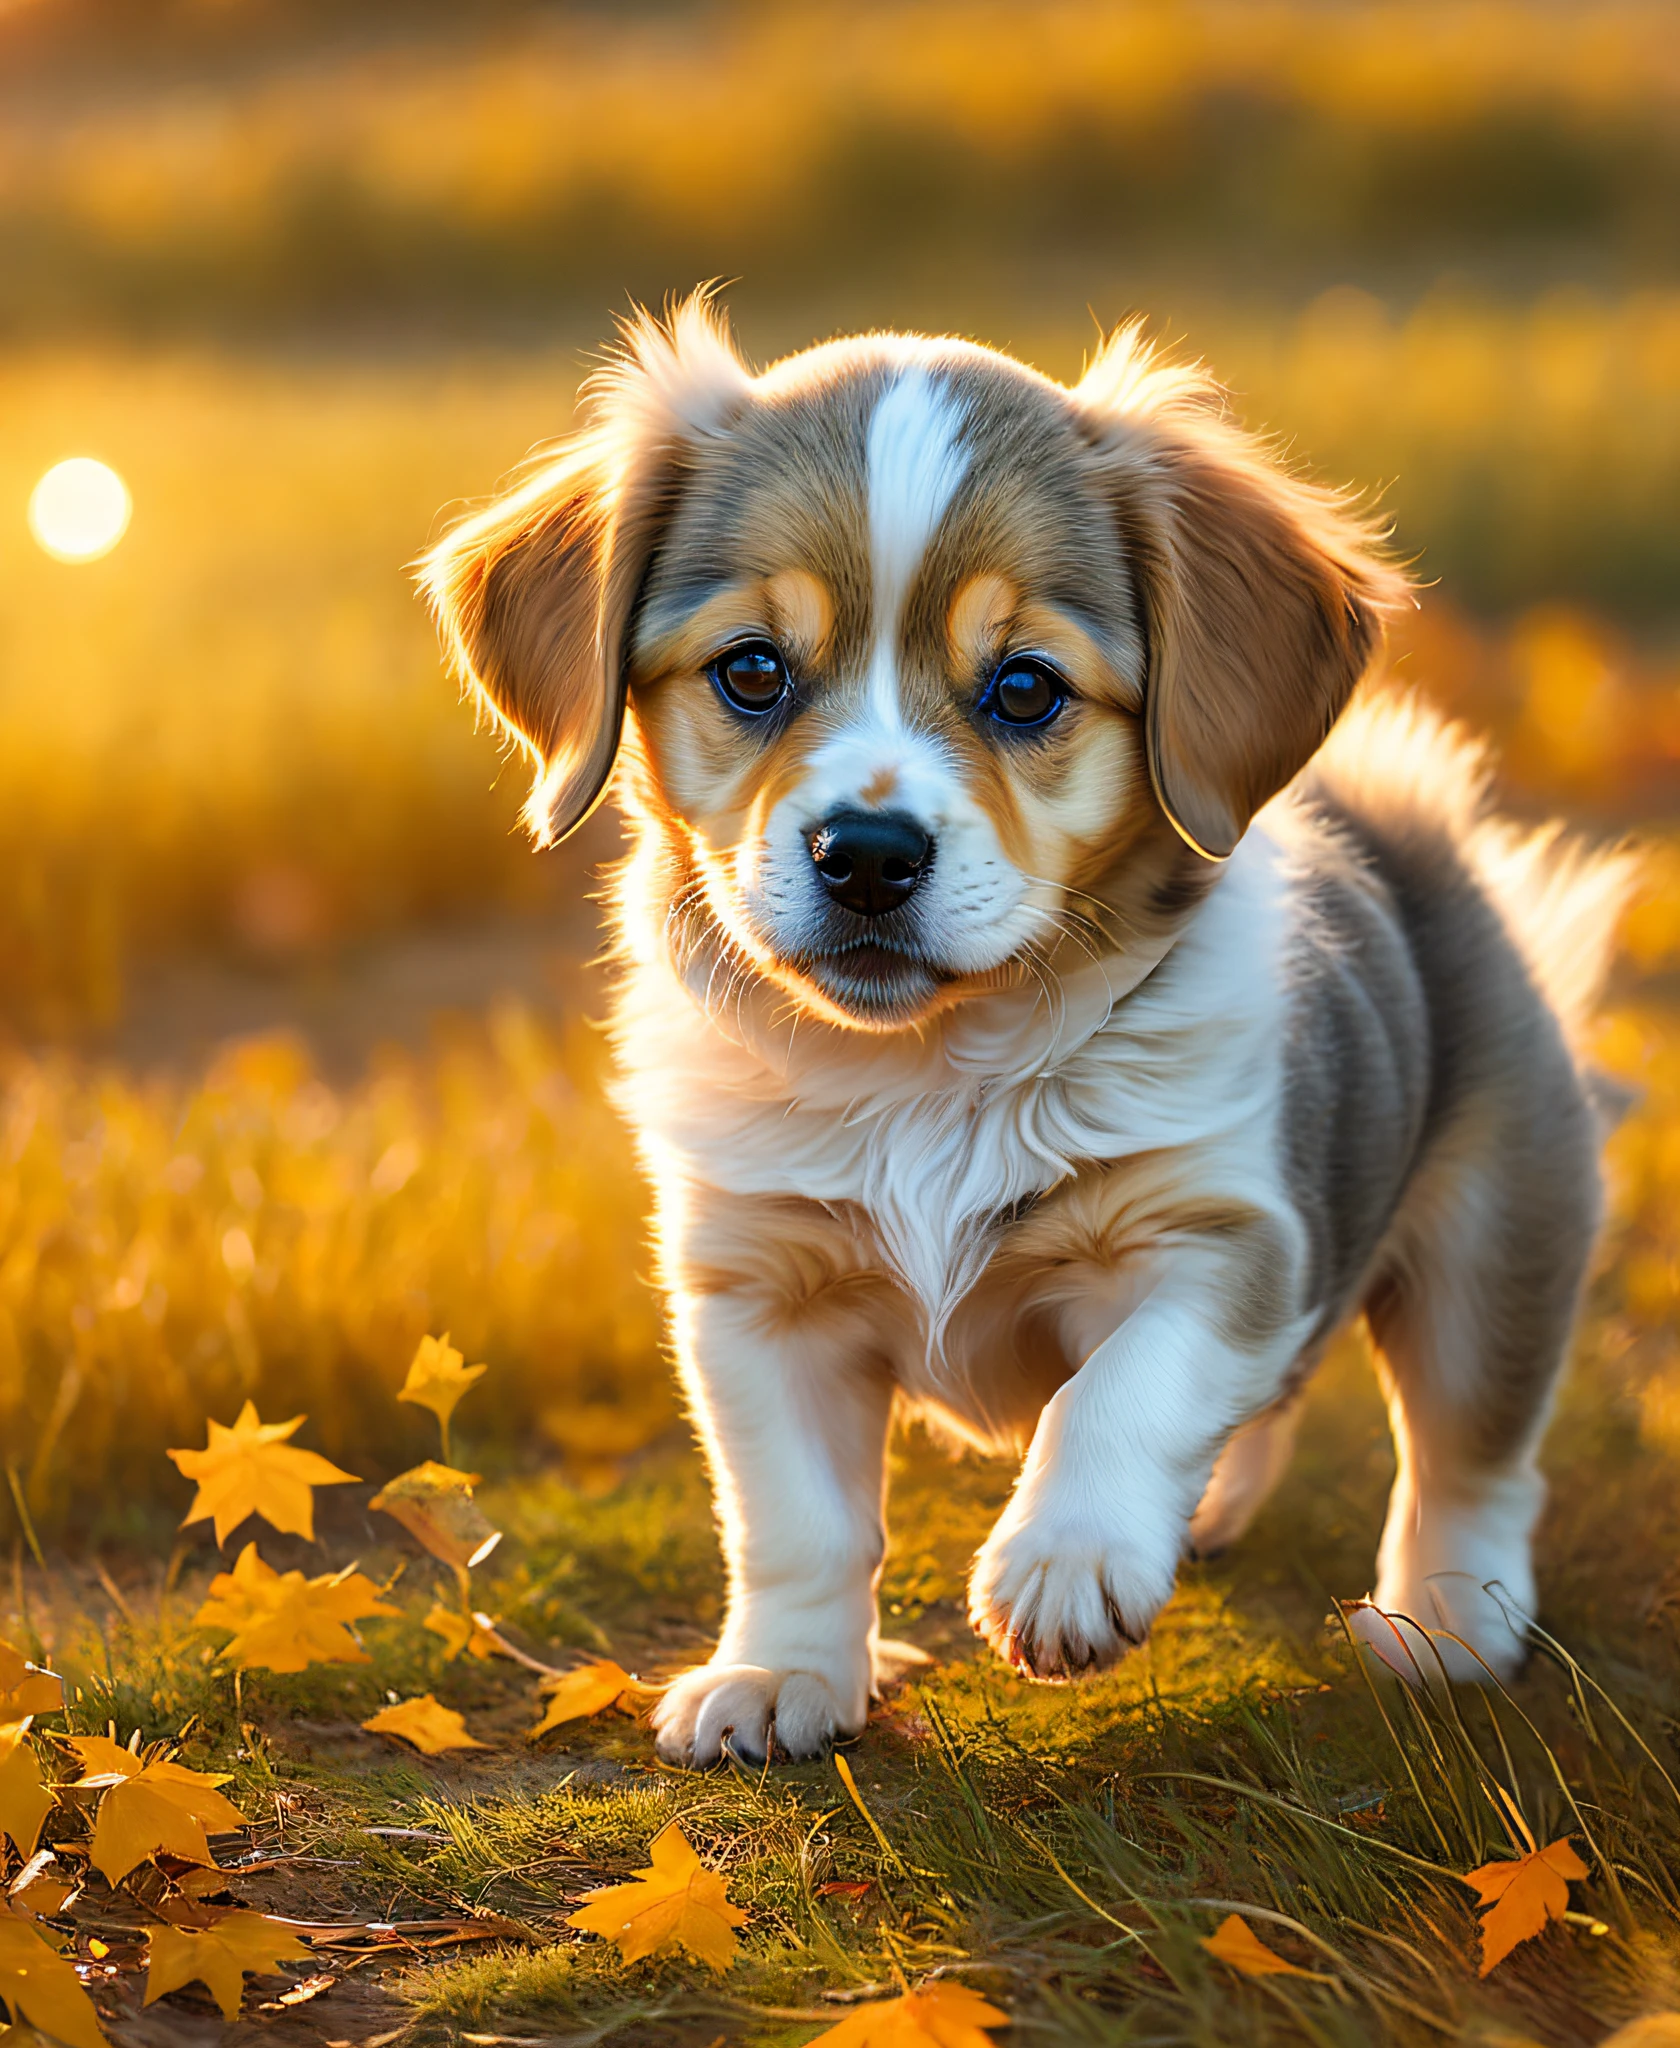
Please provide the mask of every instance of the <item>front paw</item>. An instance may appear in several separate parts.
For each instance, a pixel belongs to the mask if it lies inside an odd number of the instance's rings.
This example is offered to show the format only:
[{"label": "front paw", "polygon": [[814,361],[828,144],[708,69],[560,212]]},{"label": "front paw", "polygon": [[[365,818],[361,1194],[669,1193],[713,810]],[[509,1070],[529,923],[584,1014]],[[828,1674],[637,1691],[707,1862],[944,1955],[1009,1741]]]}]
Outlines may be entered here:
[{"label": "front paw", "polygon": [[977,1556],[970,1580],[969,1616],[972,1626],[1016,1669],[1038,1678],[1066,1678],[1113,1664],[1145,1639],[1155,1616],[1172,1593],[1177,1552],[1151,1560],[1130,1543],[1104,1542],[1086,1530],[1064,1529],[1032,1517],[1011,1528],[995,1530]]},{"label": "front paw", "polygon": [[1384,1583],[1367,1601],[1348,1604],[1343,1611],[1350,1633],[1411,1686],[1435,1687],[1440,1681],[1468,1685],[1504,1684],[1517,1676],[1529,1654],[1525,1611],[1497,1583],[1490,1588],[1471,1574],[1446,1571],[1412,1583]]},{"label": "front paw", "polygon": [[867,1712],[867,1682],[845,1684],[815,1670],[715,1662],[682,1674],[667,1688],[652,1716],[658,1754],[667,1763],[702,1768],[718,1763],[725,1751],[748,1764],[762,1765],[773,1753],[794,1761],[824,1754],[837,1738],[861,1732]]}]

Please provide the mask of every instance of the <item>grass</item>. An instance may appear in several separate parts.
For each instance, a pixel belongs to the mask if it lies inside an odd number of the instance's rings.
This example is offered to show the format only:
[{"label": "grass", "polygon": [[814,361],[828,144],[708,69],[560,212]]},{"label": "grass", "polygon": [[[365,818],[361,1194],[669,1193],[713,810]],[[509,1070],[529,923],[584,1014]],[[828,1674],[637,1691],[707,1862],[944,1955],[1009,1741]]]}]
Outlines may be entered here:
[{"label": "grass", "polygon": [[[1359,1670],[1327,1610],[1366,1582],[1388,1462],[1375,1390],[1356,1346],[1344,1345],[1315,1389],[1299,1462],[1255,1531],[1227,1558],[1190,1568],[1148,1647],[1114,1673],[1071,1688],[1025,1685],[969,1645],[960,1617],[964,1563],[1007,1491],[1007,1471],[903,1437],[894,1453],[892,1550],[882,1594],[890,1626],[926,1643],[936,1662],[886,1704],[849,1756],[859,1804],[830,1765],[690,1776],[654,1768],[646,1729],[621,1713],[574,1725],[533,1753],[519,1739],[536,1715],[530,1680],[506,1665],[450,1664],[415,1624],[425,1599],[414,1564],[394,1592],[409,1620],[368,1625],[369,1667],[247,1676],[238,1706],[183,1627],[206,1568],[195,1554],[164,1596],[158,1567],[116,1559],[103,1591],[75,1564],[18,1568],[24,1630],[82,1683],[78,1726],[188,1733],[190,1760],[235,1768],[245,1810],[270,1815],[258,1838],[293,1863],[238,1890],[308,1920],[498,1914],[507,1938],[383,1978],[388,2017],[415,2044],[481,2038],[798,2043],[901,1981],[953,1974],[1011,2010],[1019,2039],[1099,2043],[1597,2042],[1613,2021],[1680,2002],[1680,1798],[1672,1781],[1680,1606],[1654,1582],[1680,1536],[1675,1445],[1643,1428],[1619,1323],[1619,1268],[1606,1277],[1551,1446],[1554,1498],[1542,1543],[1544,1604],[1558,1648],[1547,1647],[1508,1696],[1421,1699]],[[606,1646],[644,1674],[690,1658],[715,1620],[719,1583],[701,1476],[684,1450],[652,1452],[610,1492],[582,1493],[547,1474],[486,1489],[485,1507],[510,1534],[479,1594],[512,1636],[550,1652]],[[672,1816],[749,1912],[740,1962],[722,1979],[677,1959],[622,1968],[612,1948],[564,1927],[583,1892],[628,1873]],[[1570,1917],[1478,1983],[1466,1869],[1522,1848],[1497,1783],[1541,1842],[1568,1834],[1593,1865]],[[429,1762],[403,1759],[355,1727],[387,1695],[428,1688],[459,1709],[492,1750]],[[1280,1952],[1328,1981],[1240,1982],[1199,1944],[1235,1908]],[[353,1536],[365,1567],[382,1577],[404,1559],[334,1488],[322,1537],[335,1560]],[[1649,1339],[1673,1373],[1671,1334]]]},{"label": "grass", "polygon": [[449,1328],[469,1354],[499,1366],[478,1409],[482,1451],[492,1462],[559,1454],[579,1473],[606,1471],[669,1426],[673,1411],[656,1345],[656,1301],[641,1276],[642,1199],[617,1128],[597,1093],[595,1042],[559,1039],[510,1008],[421,1058],[391,1054],[360,1084],[332,1090],[292,1040],[258,1040],[233,1048],[194,1086],[85,1073],[66,1060],[19,1061],[7,1077],[0,1236],[0,1439],[38,1530],[91,1542],[166,1544],[167,1446],[200,1443],[206,1412],[228,1421],[247,1395],[270,1417],[306,1410],[328,1454],[373,1480],[415,1461],[425,1434],[416,1412],[389,1406],[420,1335]]}]

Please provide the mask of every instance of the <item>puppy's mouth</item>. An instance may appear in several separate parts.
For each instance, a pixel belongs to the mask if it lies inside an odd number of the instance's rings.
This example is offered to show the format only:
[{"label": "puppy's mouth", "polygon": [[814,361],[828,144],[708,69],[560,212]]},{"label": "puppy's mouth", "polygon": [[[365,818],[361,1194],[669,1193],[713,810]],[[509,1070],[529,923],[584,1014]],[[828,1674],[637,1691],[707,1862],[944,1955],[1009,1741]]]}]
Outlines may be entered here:
[{"label": "puppy's mouth", "polygon": [[836,1007],[859,1022],[879,1026],[908,1022],[925,1013],[944,988],[960,977],[925,956],[917,947],[878,932],[835,945],[805,952],[789,963]]}]

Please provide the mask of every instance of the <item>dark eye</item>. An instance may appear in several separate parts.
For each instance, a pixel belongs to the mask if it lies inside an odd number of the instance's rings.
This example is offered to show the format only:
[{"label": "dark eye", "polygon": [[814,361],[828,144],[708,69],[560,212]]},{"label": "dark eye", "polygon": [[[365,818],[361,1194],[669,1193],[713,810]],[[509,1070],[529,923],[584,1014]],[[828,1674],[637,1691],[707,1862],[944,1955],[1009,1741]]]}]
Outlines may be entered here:
[{"label": "dark eye", "polygon": [[1013,657],[999,667],[981,700],[981,707],[996,723],[1017,728],[1043,727],[1053,721],[1067,703],[1069,692],[1064,680],[1049,665],[1037,660]]},{"label": "dark eye", "polygon": [[750,642],[731,649],[712,664],[709,672],[716,687],[733,709],[758,717],[777,707],[791,687],[785,664],[778,650],[768,642]]}]

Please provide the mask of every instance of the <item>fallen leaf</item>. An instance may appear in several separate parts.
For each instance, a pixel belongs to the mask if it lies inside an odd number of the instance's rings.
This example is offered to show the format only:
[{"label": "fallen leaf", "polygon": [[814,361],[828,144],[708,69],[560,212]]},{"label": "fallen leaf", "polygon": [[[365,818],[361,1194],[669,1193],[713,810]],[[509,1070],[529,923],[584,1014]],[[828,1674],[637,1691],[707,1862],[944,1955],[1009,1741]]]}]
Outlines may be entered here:
[{"label": "fallen leaf", "polygon": [[593,1715],[612,1705],[634,1682],[630,1675],[611,1659],[598,1659],[544,1683],[539,1688],[547,1703],[543,1718],[527,1732],[530,1742],[568,1721]]},{"label": "fallen leaf", "polygon": [[83,1778],[113,1775],[133,1776],[144,1767],[144,1760],[131,1749],[117,1743],[110,1736],[66,1736],[58,1739],[75,1752],[81,1765]]},{"label": "fallen leaf", "polygon": [[431,1554],[457,1570],[469,1569],[489,1555],[501,1538],[472,1498],[479,1477],[430,1460],[395,1477],[369,1504],[399,1521]]},{"label": "fallen leaf", "polygon": [[26,1740],[27,1719],[0,1725],[0,1831],[8,1836],[26,1863],[32,1856],[43,1824],[54,1803],[54,1794],[45,1784],[34,1751]]},{"label": "fallen leaf", "polygon": [[32,1716],[59,1711],[63,1705],[63,1681],[58,1675],[30,1662],[8,1642],[0,1638],[0,1723],[19,1721]]},{"label": "fallen leaf", "polygon": [[1564,1837],[1513,1860],[1490,1862],[1467,1874],[1462,1881],[1478,1892],[1481,1907],[1491,1907],[1480,1921],[1482,1957],[1478,1973],[1483,1978],[1520,1943],[1540,1933],[1551,1920],[1561,1919],[1568,1908],[1568,1882],[1588,1877],[1588,1869]]},{"label": "fallen leaf", "polygon": [[246,1818],[215,1788],[228,1781],[228,1774],[201,1774],[167,1761],[157,1761],[118,1775],[97,1772],[77,1782],[80,1787],[102,1789],[90,1851],[92,1862],[113,1886],[140,1864],[163,1852],[198,1865],[214,1865],[205,1831],[228,1832],[245,1828]]},{"label": "fallen leaf", "polygon": [[231,1571],[221,1571],[213,1578],[205,1598],[193,1616],[190,1627],[223,1630],[242,1638],[250,1629],[270,1621],[284,1604],[283,1578],[259,1556],[254,1540],[243,1546]]},{"label": "fallen leaf", "polygon": [[26,1920],[14,1915],[0,1915],[0,1993],[14,2014],[69,2048],[107,2048],[94,2005],[81,1985],[73,1962],[55,1953]]},{"label": "fallen leaf", "polygon": [[732,1930],[746,1921],[748,1914],[728,1902],[725,1879],[705,1869],[676,1821],[671,1821],[650,1844],[650,1866],[635,1873],[632,1881],[588,1893],[586,1904],[568,1917],[568,1925],[616,1941],[626,1964],[671,1947],[679,1947],[720,1973],[733,1963],[739,1946]]},{"label": "fallen leaf", "polygon": [[987,2031],[1010,2025],[1010,2016],[964,1985],[937,1980],[901,1997],[860,2007],[834,2027],[815,2037],[806,2048],[827,2044],[829,2048],[992,2048]]},{"label": "fallen leaf", "polygon": [[202,1933],[156,1925],[148,1930],[148,1971],[144,2001],[147,2005],[197,1979],[208,1987],[227,2022],[238,2018],[245,1974],[273,1974],[281,1961],[308,1958],[312,1952],[290,1931],[259,1912],[240,1911],[227,1916]]},{"label": "fallen leaf", "polygon": [[397,1399],[427,1408],[436,1415],[447,1444],[447,1433],[455,1405],[488,1369],[486,1365],[465,1366],[462,1353],[451,1347],[447,1331],[441,1339],[423,1336],[411,1362],[405,1382]]},{"label": "fallen leaf", "polygon": [[231,1573],[218,1574],[192,1623],[196,1627],[226,1629],[232,1638],[218,1654],[223,1661],[243,1667],[295,1673],[314,1663],[370,1661],[353,1632],[353,1624],[368,1617],[398,1617],[400,1610],[380,1601],[372,1581],[353,1567],[310,1579],[298,1570],[277,1574],[258,1554],[254,1543],[246,1544]]},{"label": "fallen leaf", "polygon": [[1275,1975],[1288,1975],[1321,1979],[1321,1973],[1305,1970],[1290,1962],[1263,1943],[1240,1914],[1232,1913],[1223,1920],[1213,1936],[1201,1938],[1201,1947],[1249,1977],[1260,1978]]},{"label": "fallen leaf", "polygon": [[[309,2002],[333,1988],[341,1979],[329,1972],[321,1972],[302,1980],[279,1994],[273,2002],[274,2008],[283,2010]],[[266,2005],[263,2010],[271,2009]]]},{"label": "fallen leaf", "polygon": [[80,1881],[57,1858],[50,1848],[33,1855],[11,1880],[7,1888],[7,1901],[11,1910],[28,1918],[50,1917],[63,1911],[80,1893]]},{"label": "fallen leaf", "polygon": [[198,1491],[182,1525],[212,1517],[218,1545],[252,1513],[260,1515],[278,1530],[313,1540],[313,1487],[355,1482],[355,1478],[314,1452],[293,1448],[286,1442],[306,1418],[302,1414],[284,1423],[262,1425],[253,1402],[247,1400],[232,1428],[209,1421],[207,1449],[200,1451],[171,1449],[167,1452],[183,1475],[198,1482]]},{"label": "fallen leaf", "polygon": [[368,1732],[402,1738],[426,1755],[433,1755],[455,1749],[491,1747],[468,1734],[461,1714],[442,1705],[429,1693],[385,1708],[361,1724]]},{"label": "fallen leaf", "polygon": [[475,1616],[465,1615],[440,1603],[435,1604],[424,1620],[423,1628],[444,1640],[450,1660],[464,1652],[479,1660],[487,1660],[497,1653],[497,1637]]},{"label": "fallen leaf", "polygon": [[213,1864],[190,1870],[173,1868],[169,1885],[160,1897],[148,1894],[147,1903],[151,1912],[172,1926],[192,1930],[204,1930],[225,1917],[235,1903],[228,1890],[229,1872]]}]

